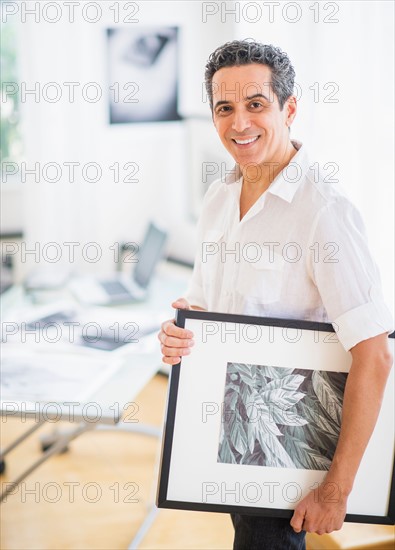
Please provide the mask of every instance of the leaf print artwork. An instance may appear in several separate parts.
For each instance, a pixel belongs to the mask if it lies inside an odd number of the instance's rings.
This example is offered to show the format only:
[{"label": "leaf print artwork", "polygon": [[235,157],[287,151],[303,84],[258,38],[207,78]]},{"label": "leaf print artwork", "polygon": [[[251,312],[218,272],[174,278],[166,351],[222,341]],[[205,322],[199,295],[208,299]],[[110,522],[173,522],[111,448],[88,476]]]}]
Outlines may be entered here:
[{"label": "leaf print artwork", "polygon": [[218,455],[218,462],[224,463],[318,470],[328,470],[334,454],[340,430],[342,405],[347,373],[331,371],[318,371],[236,363],[227,363],[224,399]]}]

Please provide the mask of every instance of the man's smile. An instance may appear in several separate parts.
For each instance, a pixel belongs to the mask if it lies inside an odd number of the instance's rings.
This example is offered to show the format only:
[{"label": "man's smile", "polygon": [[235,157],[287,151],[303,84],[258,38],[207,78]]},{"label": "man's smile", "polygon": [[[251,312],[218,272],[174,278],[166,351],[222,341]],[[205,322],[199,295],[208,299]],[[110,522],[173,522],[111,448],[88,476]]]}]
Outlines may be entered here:
[{"label": "man's smile", "polygon": [[255,136],[243,138],[232,138],[232,141],[239,147],[245,148],[250,146],[257,141],[260,137],[260,135],[256,136]]}]

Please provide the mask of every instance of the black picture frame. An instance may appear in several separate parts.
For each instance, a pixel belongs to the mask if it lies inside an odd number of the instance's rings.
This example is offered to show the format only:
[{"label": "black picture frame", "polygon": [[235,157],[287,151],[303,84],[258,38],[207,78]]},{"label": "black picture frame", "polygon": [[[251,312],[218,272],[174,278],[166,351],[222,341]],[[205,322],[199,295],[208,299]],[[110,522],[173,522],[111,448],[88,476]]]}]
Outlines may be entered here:
[{"label": "black picture frame", "polygon": [[[253,451],[246,451],[240,460],[246,459],[246,463],[226,463],[230,453],[221,454],[226,436],[219,442],[218,428],[223,432],[228,411],[222,409],[214,427],[209,426],[208,418],[199,417],[196,404],[216,403],[210,400],[213,394],[224,393],[230,370],[236,379],[240,368],[240,381],[244,375],[248,383],[241,381],[239,386],[253,385],[259,376],[273,386],[274,379],[266,376],[268,372],[285,378],[282,371],[261,369],[284,369],[283,360],[293,361],[291,379],[298,385],[300,365],[307,366],[307,370],[332,373],[347,373],[351,364],[351,353],[345,351],[339,342],[331,324],[297,320],[288,320],[190,310],[177,310],[176,325],[194,331],[195,344],[190,355],[184,356],[180,363],[172,367],[169,384],[157,495],[157,506],[161,508],[254,515],[273,517],[291,518],[297,502],[307,494],[313,479],[323,479],[326,471],[306,468],[257,464],[252,460],[262,460],[262,453],[256,452],[257,439]],[[395,484],[393,425],[394,398],[392,369],[387,385],[379,418],[361,463],[349,501],[345,521],[362,523],[395,524]],[[287,479],[297,480],[292,484],[301,488],[300,496],[273,496],[278,485],[275,479],[291,486]],[[242,483],[257,496],[259,486],[269,490],[258,501],[256,496],[247,498],[240,487]],[[255,378],[252,383],[243,367],[248,365],[252,374],[255,365]],[[220,362],[223,373],[209,380]],[[262,363],[270,363],[270,366],[250,362],[256,356],[263,357]],[[333,379],[339,391],[340,376],[336,374]],[[272,481],[266,486],[262,476],[267,474]],[[215,444],[215,436],[218,442],[219,453],[214,458]],[[229,444],[233,451],[233,460],[241,454]],[[331,371],[331,361],[335,361],[337,371]],[[393,347],[395,332],[388,336]],[[311,389],[306,375],[302,383]],[[224,367],[221,355],[229,359]],[[326,464],[325,457],[319,464],[323,468]],[[223,389],[215,387],[223,380]],[[250,479],[258,480],[254,488]],[[286,504],[278,506],[281,497]],[[204,483],[210,484],[208,494]],[[276,367],[272,359],[278,356]],[[318,361],[320,368],[313,368]],[[375,448],[379,441],[381,448]],[[273,490],[270,498],[270,485]]]}]

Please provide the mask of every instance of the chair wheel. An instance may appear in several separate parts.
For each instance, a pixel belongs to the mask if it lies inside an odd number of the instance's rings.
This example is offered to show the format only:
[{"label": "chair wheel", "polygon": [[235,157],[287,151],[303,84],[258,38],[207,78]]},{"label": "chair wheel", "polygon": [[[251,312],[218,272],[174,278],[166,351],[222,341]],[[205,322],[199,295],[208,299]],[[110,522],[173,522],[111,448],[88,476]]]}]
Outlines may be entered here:
[{"label": "chair wheel", "polygon": [[[54,442],[42,442],[41,445],[41,449],[43,453],[50,449],[54,444]],[[61,454],[65,453],[69,451],[69,447],[67,445],[59,451],[59,454]]]}]

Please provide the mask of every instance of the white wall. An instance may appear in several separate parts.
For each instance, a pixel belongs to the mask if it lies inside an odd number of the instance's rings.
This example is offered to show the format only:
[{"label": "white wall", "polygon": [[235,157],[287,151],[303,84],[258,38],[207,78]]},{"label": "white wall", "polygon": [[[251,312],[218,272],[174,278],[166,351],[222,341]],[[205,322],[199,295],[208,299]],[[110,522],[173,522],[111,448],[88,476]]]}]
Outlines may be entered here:
[{"label": "white wall", "polygon": [[[63,166],[63,179],[56,183],[44,181],[37,183],[29,176],[25,187],[25,230],[27,246],[31,248],[37,243],[55,242],[61,244],[69,241],[81,243],[76,249],[76,260],[70,268],[87,271],[112,270],[113,251],[109,248],[117,241],[140,241],[147,222],[151,216],[179,232],[189,220],[188,188],[190,184],[187,131],[183,121],[142,124],[128,124],[108,125],[107,92],[106,27],[115,27],[112,10],[104,9],[113,4],[104,2],[102,19],[93,25],[79,17],[71,24],[64,20],[51,24],[41,19],[38,25],[31,16],[20,28],[20,79],[32,87],[34,82],[40,82],[41,89],[47,82],[80,82],[75,101],[70,103],[65,86],[65,98],[52,104],[42,99],[36,104],[31,97],[22,107],[23,128],[27,167],[39,161],[41,166],[54,161]],[[232,38],[232,27],[202,23],[200,3],[176,2],[141,2],[138,16],[140,27],[155,25],[178,25],[180,29],[180,111],[183,116],[210,116],[208,105],[203,100],[201,91],[206,57],[219,43]],[[103,178],[97,183],[85,182],[80,176],[75,183],[68,182],[68,170],[62,164],[69,161],[82,163],[98,162],[103,172]],[[138,183],[114,183],[111,168],[116,161],[122,167],[128,161],[139,165]],[[103,250],[103,260],[94,264],[82,260],[82,247],[89,242],[99,243]],[[96,103],[88,103],[79,91],[87,82],[99,83],[103,89],[103,99]],[[160,82],[153,82],[160,94]],[[67,247],[63,259],[68,260],[69,255]],[[120,170],[122,178],[128,172]],[[80,167],[75,172],[81,175]]]},{"label": "white wall", "polygon": [[[298,114],[292,128],[292,134],[307,145],[313,162],[318,162],[322,168],[328,162],[335,162],[340,170],[333,176],[360,210],[365,221],[371,250],[380,268],[385,295],[390,308],[394,303],[394,155],[393,124],[394,116],[393,73],[394,61],[394,3],[380,1],[349,1],[321,3],[314,22],[314,12],[309,8],[313,2],[299,2],[299,13],[290,8],[283,10],[291,2],[281,2],[275,10],[273,24],[268,21],[268,10],[262,10],[262,17],[258,19],[259,12],[241,12],[240,22],[237,26],[237,38],[252,37],[259,41],[276,45],[288,53],[296,70],[296,81],[302,88]],[[324,91],[323,86],[331,81],[338,85],[339,90],[333,97],[339,103],[327,103],[322,100],[335,88],[331,85]],[[313,91],[308,88],[319,82],[320,100],[315,103]],[[325,23],[323,19],[332,20],[338,19],[338,23]],[[332,168],[328,168],[325,175],[330,176]],[[288,22],[301,16],[295,23]],[[334,14],[336,6],[340,9]]]},{"label": "white wall", "polygon": [[[209,108],[202,93],[204,66],[209,53],[226,40],[249,37],[278,45],[290,55],[296,69],[298,83],[302,90],[298,116],[292,129],[293,135],[306,143],[313,159],[322,165],[334,161],[339,167],[338,177],[346,191],[361,210],[366,222],[371,247],[381,270],[385,293],[389,304],[393,304],[394,245],[393,136],[392,132],[393,110],[393,3],[382,1],[320,3],[319,21],[315,23],[311,3],[299,2],[303,14],[298,22],[290,23],[283,14],[284,2],[275,8],[273,22],[269,21],[267,9],[262,2],[252,3],[261,7],[261,16],[250,24],[243,15],[245,4],[239,3],[241,13],[238,23],[234,16],[226,12],[235,3],[210,3],[174,1],[170,2],[140,2],[139,25],[180,25],[180,111],[184,116],[209,118]],[[118,240],[139,240],[148,219],[156,215],[172,226],[173,233],[188,234],[193,249],[193,234],[186,231],[190,206],[188,195],[191,186],[196,190],[194,163],[189,155],[195,145],[183,123],[109,125],[105,93],[102,101],[94,104],[81,101],[71,104],[66,101],[53,104],[42,101],[23,104],[24,133],[27,163],[58,161],[99,162],[109,178],[96,184],[84,182],[25,183],[26,210],[25,224],[27,243],[57,241],[99,242],[104,248],[104,260],[100,263],[77,262],[70,267],[89,271],[110,270],[113,254],[109,247]],[[103,2],[103,18],[96,24],[86,23],[79,16],[71,26],[67,22],[35,24],[32,17],[20,27],[21,63],[20,77],[28,83],[57,81],[98,82],[107,87],[105,39],[105,29],[114,25],[108,2]],[[109,166],[116,162],[122,165],[130,160],[140,165],[139,184],[112,183]],[[321,100],[330,90],[323,90],[323,85],[334,81],[339,87],[338,103],[326,103]],[[322,94],[319,103],[313,102],[313,92],[308,87],[319,82]],[[215,159],[222,153],[218,139],[216,150],[214,137],[209,140]],[[331,15],[330,5],[340,6],[338,13]],[[338,23],[324,23],[323,18],[338,19]],[[286,13],[290,19],[296,16],[292,9]],[[251,7],[247,17],[254,18]],[[208,5],[214,13],[207,15]]]}]

